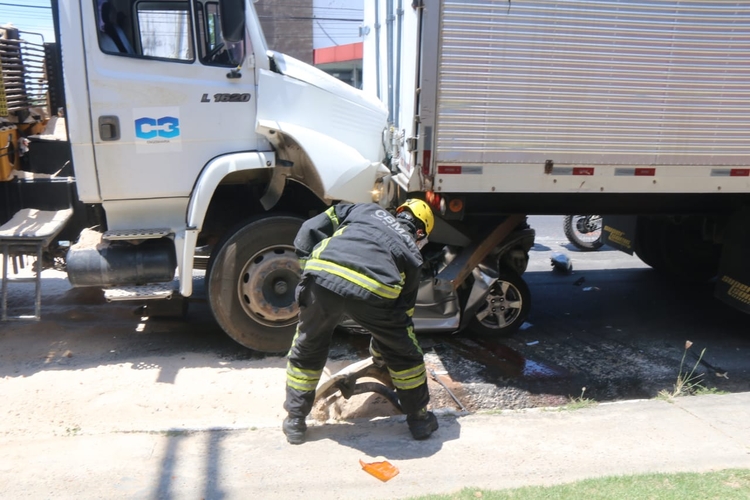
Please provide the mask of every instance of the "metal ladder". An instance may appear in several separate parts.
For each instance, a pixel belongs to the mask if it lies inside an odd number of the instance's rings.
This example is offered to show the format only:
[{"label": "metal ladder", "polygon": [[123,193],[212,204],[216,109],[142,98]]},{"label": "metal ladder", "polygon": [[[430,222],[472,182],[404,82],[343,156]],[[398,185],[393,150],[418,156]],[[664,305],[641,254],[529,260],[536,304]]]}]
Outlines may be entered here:
[{"label": "metal ladder", "polygon": [[[41,275],[43,267],[42,260],[43,251],[61,231],[73,213],[72,209],[53,211],[45,211],[33,209],[23,209],[15,214],[9,221],[0,227],[0,250],[2,250],[2,272],[1,321],[18,320],[41,320]],[[35,302],[34,315],[22,315],[8,316],[8,286],[10,282],[35,282]],[[9,277],[8,268],[12,256],[28,255],[35,256],[34,271],[34,277]]]}]

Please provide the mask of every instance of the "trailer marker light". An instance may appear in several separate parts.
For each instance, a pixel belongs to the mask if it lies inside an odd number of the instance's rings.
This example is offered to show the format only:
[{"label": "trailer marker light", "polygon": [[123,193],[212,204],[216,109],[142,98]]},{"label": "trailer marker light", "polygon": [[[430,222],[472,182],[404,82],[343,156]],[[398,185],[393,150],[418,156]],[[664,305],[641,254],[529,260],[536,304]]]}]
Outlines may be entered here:
[{"label": "trailer marker light", "polygon": [[457,213],[463,210],[463,200],[459,198],[456,198],[449,201],[448,207],[451,212],[453,212]]},{"label": "trailer marker light", "polygon": [[433,191],[428,191],[425,195],[426,202],[432,207],[437,209],[440,205],[441,201],[441,196]]}]

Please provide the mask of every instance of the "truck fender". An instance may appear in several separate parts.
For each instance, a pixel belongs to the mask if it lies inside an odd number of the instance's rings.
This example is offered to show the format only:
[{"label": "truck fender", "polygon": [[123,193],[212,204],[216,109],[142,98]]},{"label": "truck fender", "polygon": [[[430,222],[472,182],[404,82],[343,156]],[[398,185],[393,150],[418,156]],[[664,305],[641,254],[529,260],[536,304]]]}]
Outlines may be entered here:
[{"label": "truck fender", "polygon": [[[356,149],[330,136],[299,125],[259,119],[257,131],[267,137],[278,149],[283,147],[280,136],[282,134],[297,143],[310,160],[324,192],[318,194],[321,198],[331,200],[343,200],[355,203],[372,202],[372,194],[376,181],[391,172],[380,162],[372,162],[363,157]],[[309,185],[315,185],[310,181]]]},{"label": "truck fender", "polygon": [[175,244],[178,263],[180,287],[180,294],[189,297],[192,293],[192,281],[193,261],[198,234],[202,228],[207,210],[216,189],[225,177],[234,172],[245,170],[274,168],[276,161],[274,152],[243,152],[224,155],[213,159],[206,165],[198,178],[192,191],[187,210],[187,230],[175,234]]}]

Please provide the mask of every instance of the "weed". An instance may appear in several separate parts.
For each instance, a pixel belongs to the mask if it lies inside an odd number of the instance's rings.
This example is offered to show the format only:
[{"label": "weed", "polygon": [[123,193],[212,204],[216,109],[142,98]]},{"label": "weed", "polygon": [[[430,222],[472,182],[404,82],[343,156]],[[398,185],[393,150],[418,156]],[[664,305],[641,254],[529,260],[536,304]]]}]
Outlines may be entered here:
[{"label": "weed", "polygon": [[598,403],[594,400],[589,398],[585,398],[584,395],[587,387],[583,387],[582,391],[580,396],[575,398],[571,397],[569,403],[565,405],[560,407],[560,411],[566,410],[570,411],[577,410],[594,406]]},{"label": "weed", "polygon": [[708,388],[700,386],[695,389],[694,395],[720,395],[731,394],[727,391],[724,391],[717,388],[716,387]]},{"label": "weed", "polygon": [[695,372],[706,350],[705,348],[701,351],[700,355],[695,363],[689,373],[684,365],[686,354],[693,344],[690,340],[686,340],[683,355],[681,361],[677,379],[672,391],[663,390],[659,392],[659,397],[668,400],[681,396],[698,394],[699,393],[705,394],[708,390],[702,384],[703,373],[697,374]]},{"label": "weed", "polygon": [[78,434],[81,430],[80,426],[76,425],[72,426],[74,427],[66,427],[66,435],[69,436],[74,436]]}]

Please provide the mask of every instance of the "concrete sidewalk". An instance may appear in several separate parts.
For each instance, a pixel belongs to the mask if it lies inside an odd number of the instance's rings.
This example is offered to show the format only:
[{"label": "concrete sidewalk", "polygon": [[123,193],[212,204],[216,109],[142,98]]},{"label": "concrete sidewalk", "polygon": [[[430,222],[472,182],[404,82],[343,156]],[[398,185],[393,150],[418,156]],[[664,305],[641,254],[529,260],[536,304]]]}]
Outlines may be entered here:
[{"label": "concrete sidewalk", "polygon": [[[536,410],[456,417],[442,414],[439,429],[427,442],[411,441],[403,417],[310,427],[308,442],[300,446],[287,445],[279,426],[247,429],[153,430],[46,438],[2,438],[0,464],[0,498],[139,498],[383,499],[394,499],[430,493],[449,493],[465,487],[502,488],[567,482],[597,476],[652,472],[704,471],[728,468],[750,468],[750,393],[679,398],[673,403],[655,400],[606,404],[574,411]],[[358,460],[384,455],[401,473],[385,484],[362,471]]]}]

